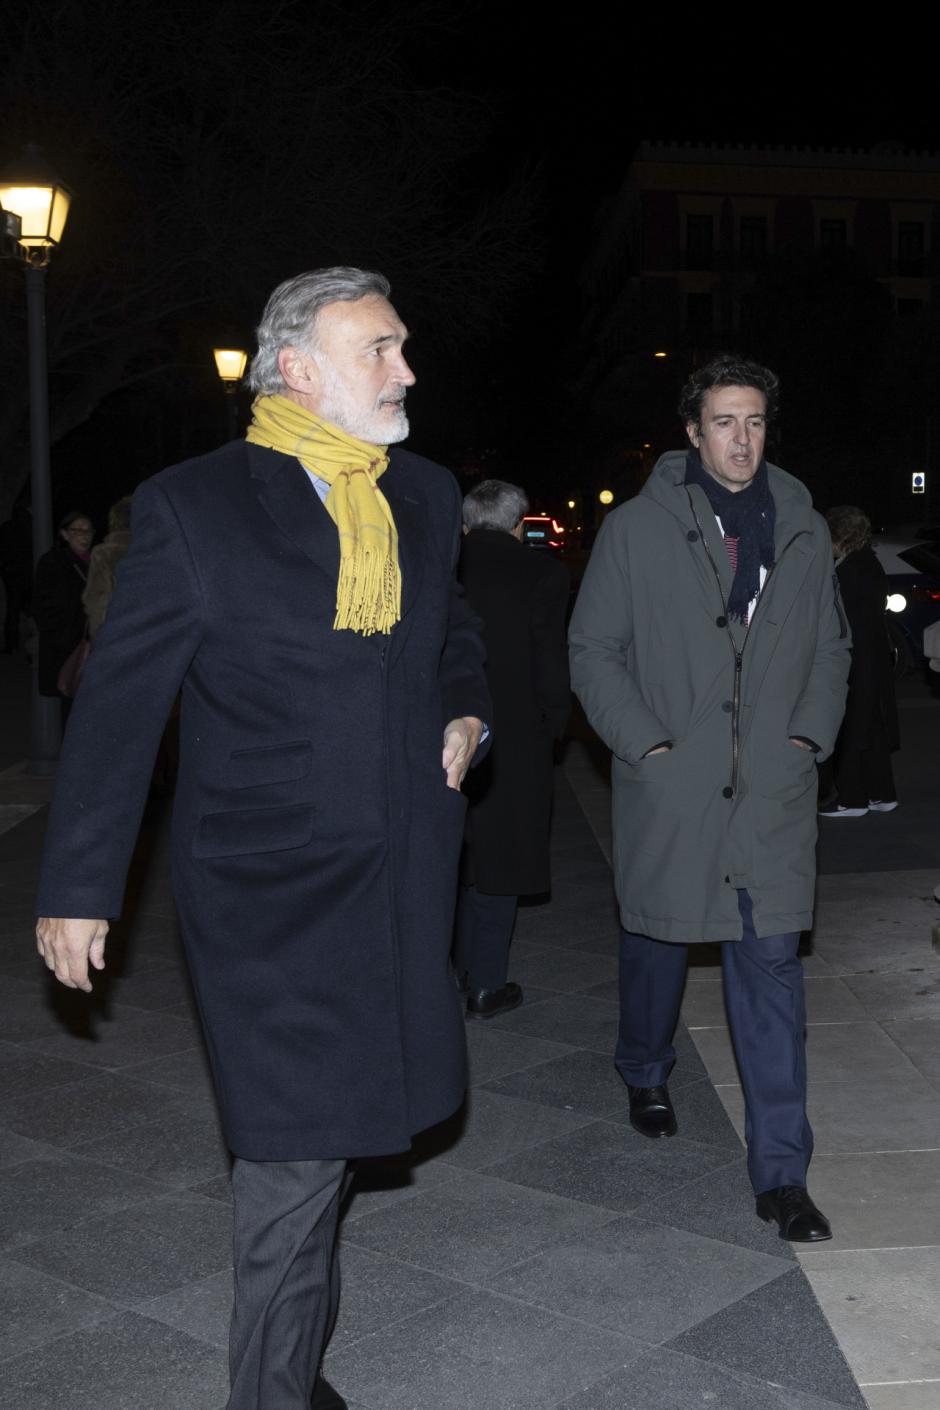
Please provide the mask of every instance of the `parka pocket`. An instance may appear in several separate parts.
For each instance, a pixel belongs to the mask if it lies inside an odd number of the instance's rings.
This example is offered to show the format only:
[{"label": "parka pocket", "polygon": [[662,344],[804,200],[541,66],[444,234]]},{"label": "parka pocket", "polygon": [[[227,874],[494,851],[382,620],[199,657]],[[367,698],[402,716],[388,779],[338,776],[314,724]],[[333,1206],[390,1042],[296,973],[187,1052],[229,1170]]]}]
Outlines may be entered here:
[{"label": "parka pocket", "polygon": [[754,767],[754,790],[762,796],[783,801],[795,801],[816,784],[815,756],[813,752],[791,742],[785,735],[781,740],[774,742],[756,756]]},{"label": "parka pocket", "polygon": [[654,779],[660,772],[671,774],[676,755],[681,752],[681,747],[678,742],[674,741],[669,748],[659,753],[649,753],[643,756],[633,767],[633,772],[639,777]]}]

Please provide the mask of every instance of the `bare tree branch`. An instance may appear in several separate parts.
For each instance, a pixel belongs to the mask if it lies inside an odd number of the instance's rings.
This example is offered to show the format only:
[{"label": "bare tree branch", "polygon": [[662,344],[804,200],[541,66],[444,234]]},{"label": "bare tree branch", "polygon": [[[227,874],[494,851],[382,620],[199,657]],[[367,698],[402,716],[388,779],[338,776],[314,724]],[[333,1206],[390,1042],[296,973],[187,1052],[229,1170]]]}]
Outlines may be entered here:
[{"label": "bare tree branch", "polygon": [[[150,351],[159,362],[180,335],[180,319],[200,309],[221,325],[251,327],[272,284],[299,269],[330,263],[357,263],[389,271],[413,319],[433,323],[438,339],[464,340],[486,335],[499,302],[529,276],[537,264],[532,215],[537,176],[528,176],[486,203],[468,196],[462,166],[480,150],[493,115],[485,102],[439,87],[410,85],[399,60],[399,20],[378,2],[349,7],[333,1],[270,0],[260,24],[256,0],[223,0],[201,8],[181,0],[51,0],[11,14],[0,64],[10,156],[32,139],[77,192],[62,248],[55,254],[48,286],[49,361],[55,437],[73,428],[131,376],[149,376],[134,360]],[[22,484],[26,412],[24,308],[21,283],[13,269],[0,271],[0,518]],[[408,18],[411,30],[455,23],[434,0],[415,0]]]}]

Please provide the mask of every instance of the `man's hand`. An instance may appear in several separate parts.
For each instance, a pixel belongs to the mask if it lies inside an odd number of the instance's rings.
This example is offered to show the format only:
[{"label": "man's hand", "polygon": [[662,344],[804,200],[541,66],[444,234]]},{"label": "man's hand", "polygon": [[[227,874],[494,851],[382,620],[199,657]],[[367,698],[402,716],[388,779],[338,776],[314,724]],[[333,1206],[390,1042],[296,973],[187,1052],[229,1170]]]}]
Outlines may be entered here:
[{"label": "man's hand", "polygon": [[814,752],[811,744],[806,740],[801,738],[790,736],[789,738],[790,742],[802,749]]},{"label": "man's hand", "polygon": [[447,775],[447,786],[459,791],[463,780],[478,746],[483,732],[483,722],[475,717],[463,717],[451,721],[445,728],[442,765]]},{"label": "man's hand", "polygon": [[37,949],[47,966],[65,986],[90,992],[92,988],[88,970],[88,962],[97,970],[103,970],[105,941],[109,926],[105,919],[65,918],[51,918],[43,917],[38,919],[36,927]]}]

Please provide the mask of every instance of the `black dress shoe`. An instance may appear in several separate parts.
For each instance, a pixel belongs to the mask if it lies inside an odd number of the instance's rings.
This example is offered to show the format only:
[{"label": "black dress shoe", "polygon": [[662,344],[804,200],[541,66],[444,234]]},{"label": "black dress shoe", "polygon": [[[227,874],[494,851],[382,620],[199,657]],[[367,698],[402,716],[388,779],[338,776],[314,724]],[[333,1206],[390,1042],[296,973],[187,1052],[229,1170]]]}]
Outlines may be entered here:
[{"label": "black dress shoe", "polygon": [[829,1222],[813,1203],[805,1187],[795,1186],[782,1186],[758,1194],[756,1201],[756,1214],[767,1223],[774,1222],[778,1223],[780,1238],[796,1242],[809,1242],[824,1241],[833,1237]]},{"label": "black dress shoe", "polygon": [[651,1138],[670,1137],[676,1134],[678,1128],[674,1111],[666,1084],[650,1087],[640,1087],[627,1084],[630,1110],[630,1123],[639,1133]]},{"label": "black dress shoe", "polygon": [[326,1380],[321,1371],[317,1377],[311,1401],[311,1410],[348,1410],[347,1403]]},{"label": "black dress shoe", "polygon": [[471,991],[467,1002],[467,1014],[469,1018],[490,1018],[519,1007],[523,1001],[523,992],[520,986],[514,983],[508,983],[499,989],[491,990],[481,989]]}]

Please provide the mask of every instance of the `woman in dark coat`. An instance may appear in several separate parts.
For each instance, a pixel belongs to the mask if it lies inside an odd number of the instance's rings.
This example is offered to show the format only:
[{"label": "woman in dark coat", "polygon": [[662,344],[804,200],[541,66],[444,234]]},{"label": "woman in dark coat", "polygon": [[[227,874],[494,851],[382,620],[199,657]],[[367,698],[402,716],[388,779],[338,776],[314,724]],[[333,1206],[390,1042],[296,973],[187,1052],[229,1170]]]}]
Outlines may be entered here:
[{"label": "woman in dark coat", "polygon": [[862,817],[869,811],[891,812],[898,806],[890,756],[899,746],[898,719],[894,690],[891,651],[884,618],[889,585],[870,543],[872,525],[862,510],[854,506],[841,506],[827,512],[841,597],[852,635],[852,655],[846,711],[831,764],[821,766],[819,813],[827,817]]},{"label": "woman in dark coat", "polygon": [[63,664],[82,640],[86,627],[86,616],[82,598],[86,587],[94,529],[90,517],[83,512],[73,511],[60,520],[55,545],[37,562],[33,600],[33,611],[39,634],[38,690],[44,696],[59,696],[58,678]]},{"label": "woman in dark coat", "polygon": [[487,679],[494,705],[494,737],[490,755],[464,784],[469,800],[463,880],[458,912],[455,967],[469,987],[468,1015],[487,1018],[522,1003],[521,987],[507,983],[508,957],[518,895],[543,893],[550,889],[549,844],[554,742],[563,735],[571,702],[564,626],[570,583],[566,568],[549,553],[530,550],[519,541],[528,499],[519,487],[491,479],[474,488],[464,500],[464,535],[459,572],[470,606],[483,621]]}]

